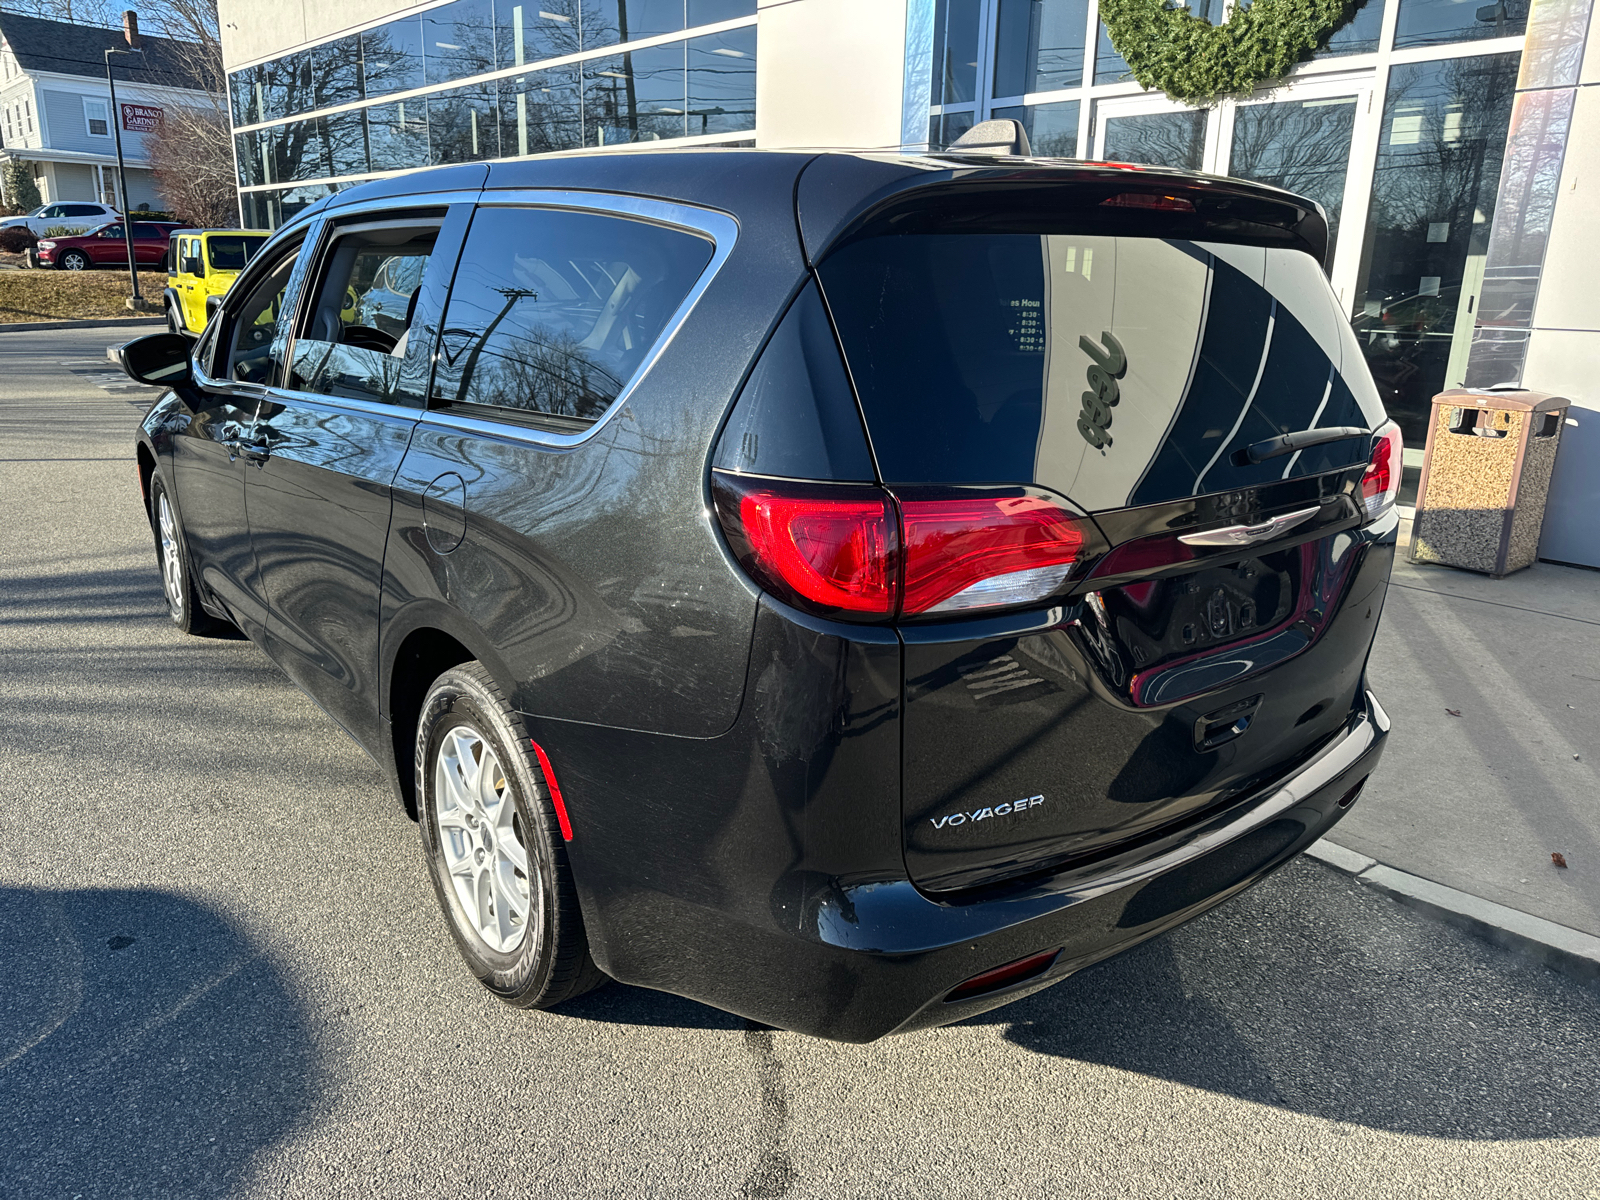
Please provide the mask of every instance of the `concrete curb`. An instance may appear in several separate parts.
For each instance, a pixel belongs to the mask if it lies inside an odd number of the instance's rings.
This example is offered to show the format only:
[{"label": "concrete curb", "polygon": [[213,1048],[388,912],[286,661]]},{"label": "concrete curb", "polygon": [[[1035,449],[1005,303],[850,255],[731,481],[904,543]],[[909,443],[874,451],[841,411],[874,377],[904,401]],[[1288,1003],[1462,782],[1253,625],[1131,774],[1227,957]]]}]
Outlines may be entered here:
[{"label": "concrete curb", "polygon": [[7,323],[0,322],[0,333],[101,328],[140,327],[165,324],[165,316],[138,317]]},{"label": "concrete curb", "polygon": [[1489,941],[1528,956],[1558,972],[1588,983],[1600,982],[1600,938],[1395,869],[1324,839],[1313,844],[1306,852],[1311,857],[1374,888],[1405,905]]}]

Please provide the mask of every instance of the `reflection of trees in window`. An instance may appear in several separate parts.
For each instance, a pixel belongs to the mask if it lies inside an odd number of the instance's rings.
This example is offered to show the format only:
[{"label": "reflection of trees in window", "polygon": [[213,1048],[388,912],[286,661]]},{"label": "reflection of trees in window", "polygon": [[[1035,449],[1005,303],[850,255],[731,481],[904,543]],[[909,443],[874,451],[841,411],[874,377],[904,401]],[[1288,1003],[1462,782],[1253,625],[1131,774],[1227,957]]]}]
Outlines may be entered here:
[{"label": "reflection of trees in window", "polygon": [[430,158],[433,163],[467,162],[497,157],[501,154],[496,83],[490,82],[431,96],[426,99]]},{"label": "reflection of trees in window", "polygon": [[[1369,222],[1377,237],[1400,238],[1423,247],[1433,245],[1454,260],[1458,279],[1462,254],[1483,252],[1490,227],[1518,67],[1518,55],[1512,54],[1392,67]],[[1373,258],[1380,263],[1390,256],[1378,249]]]},{"label": "reflection of trees in window", "polygon": [[589,420],[597,419],[620,391],[622,382],[598,363],[570,331],[537,325],[518,334],[484,339],[463,371],[461,398],[467,402]]},{"label": "reflection of trees in window", "polygon": [[1116,117],[1106,122],[1105,146],[1100,150],[1103,157],[1153,165],[1162,165],[1191,170],[1199,170],[1203,153],[1206,113],[1201,111]]},{"label": "reflection of trees in window", "polygon": [[1339,221],[1356,109],[1355,97],[1326,101],[1292,102],[1242,106],[1236,111],[1229,174],[1274,185],[1318,201],[1328,213],[1331,242]]}]

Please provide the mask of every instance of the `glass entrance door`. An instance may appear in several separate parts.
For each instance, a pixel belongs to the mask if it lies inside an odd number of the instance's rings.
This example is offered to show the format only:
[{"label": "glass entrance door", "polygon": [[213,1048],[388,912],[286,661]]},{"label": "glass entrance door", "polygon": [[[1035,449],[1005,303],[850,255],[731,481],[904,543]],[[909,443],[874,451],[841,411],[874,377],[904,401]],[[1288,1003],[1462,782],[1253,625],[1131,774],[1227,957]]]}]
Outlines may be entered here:
[{"label": "glass entrance door", "polygon": [[1208,129],[1215,110],[1182,108],[1161,97],[1137,96],[1100,101],[1096,106],[1094,156],[1101,160],[1127,162],[1197,171],[1206,169],[1208,157]]}]

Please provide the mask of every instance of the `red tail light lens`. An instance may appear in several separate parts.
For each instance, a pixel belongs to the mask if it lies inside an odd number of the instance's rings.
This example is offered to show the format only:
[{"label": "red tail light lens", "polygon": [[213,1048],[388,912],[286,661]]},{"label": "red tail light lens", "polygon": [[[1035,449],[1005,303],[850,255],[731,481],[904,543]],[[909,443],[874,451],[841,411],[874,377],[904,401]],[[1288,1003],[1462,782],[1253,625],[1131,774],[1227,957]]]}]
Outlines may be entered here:
[{"label": "red tail light lens", "polygon": [[906,489],[899,493],[905,551],[904,614],[948,613],[1036,601],[1056,592],[1083,554],[1090,528],[1085,520],[1070,513],[1045,496],[1025,490],[1007,489],[1003,495],[928,498]]},{"label": "red tail light lens", "polygon": [[719,520],[740,563],[762,586],[782,599],[821,614],[860,620],[882,620],[898,615],[940,615],[1038,602],[1056,592],[1097,541],[1090,519],[1070,511],[1044,493],[1024,488],[958,489],[904,489],[896,497],[875,486],[824,484],[745,476],[714,470],[713,489]]},{"label": "red tail light lens", "polygon": [[720,471],[713,475],[719,517],[738,560],[760,583],[781,598],[824,613],[858,617],[887,617],[894,612],[897,597],[898,539],[891,499],[881,489],[868,485],[814,484],[736,476]]},{"label": "red tail light lens", "polygon": [[1398,426],[1392,421],[1380,427],[1374,436],[1372,457],[1361,482],[1363,500],[1369,522],[1385,514],[1396,502],[1403,474],[1403,440]]}]

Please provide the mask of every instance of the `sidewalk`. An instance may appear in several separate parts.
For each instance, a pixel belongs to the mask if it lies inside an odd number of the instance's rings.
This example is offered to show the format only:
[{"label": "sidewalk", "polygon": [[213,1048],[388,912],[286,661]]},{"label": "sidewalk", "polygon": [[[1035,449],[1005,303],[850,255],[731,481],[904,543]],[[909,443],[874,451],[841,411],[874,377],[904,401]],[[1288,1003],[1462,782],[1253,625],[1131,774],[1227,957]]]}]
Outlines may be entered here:
[{"label": "sidewalk", "polygon": [[[1384,759],[1350,814],[1332,831],[1330,841],[1395,869],[1600,937],[1600,572],[1538,563],[1501,581],[1453,568],[1409,564],[1402,544],[1369,667],[1369,682],[1394,722]],[[1550,853],[1563,853],[1568,869],[1555,867]]]}]

